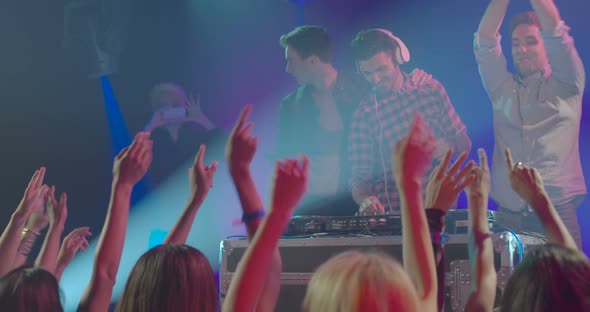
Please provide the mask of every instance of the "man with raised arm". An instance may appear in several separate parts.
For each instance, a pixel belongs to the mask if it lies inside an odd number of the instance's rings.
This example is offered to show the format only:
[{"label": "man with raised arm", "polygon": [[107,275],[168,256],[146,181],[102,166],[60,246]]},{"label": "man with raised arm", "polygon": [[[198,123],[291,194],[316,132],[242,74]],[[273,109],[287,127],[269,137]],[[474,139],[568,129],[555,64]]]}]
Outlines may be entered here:
[{"label": "man with raised arm", "polygon": [[496,220],[500,222],[519,216],[524,228],[538,224],[528,204],[511,189],[508,177],[509,173],[504,165],[502,152],[506,146],[510,148],[517,163],[537,168],[544,179],[547,193],[577,244],[581,247],[581,237],[575,209],[582,203],[586,190],[579,154],[579,133],[585,77],[584,68],[568,30],[552,0],[530,0],[535,12],[523,13],[512,18],[510,25],[510,32],[515,73],[508,72],[505,56],[502,52],[498,31],[505,15],[509,0],[492,0],[481,21],[474,39],[474,50],[482,81],[492,103],[495,141],[492,169],[492,197],[498,204],[499,210],[512,216]]}]

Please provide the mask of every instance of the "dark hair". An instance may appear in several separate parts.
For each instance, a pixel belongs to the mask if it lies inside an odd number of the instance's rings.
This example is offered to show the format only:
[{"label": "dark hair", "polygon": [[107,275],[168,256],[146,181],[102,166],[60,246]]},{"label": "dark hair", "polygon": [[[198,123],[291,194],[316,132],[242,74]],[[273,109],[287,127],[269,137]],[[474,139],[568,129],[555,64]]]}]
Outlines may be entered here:
[{"label": "dark hair", "polygon": [[371,29],[372,30],[362,31],[357,34],[351,43],[352,52],[353,56],[356,61],[363,61],[369,59],[380,52],[385,52],[389,53],[393,56],[395,50],[398,46],[391,37],[379,30]]},{"label": "dark hair", "polygon": [[60,300],[59,288],[57,279],[50,273],[43,269],[23,266],[9,272],[0,279],[0,307],[5,311],[25,312],[32,311],[57,312],[64,312]]},{"label": "dark hair", "polygon": [[590,261],[580,251],[571,249],[558,245],[545,245],[531,251],[513,273],[504,292],[501,311],[505,312],[518,311],[532,311],[539,312],[560,310],[561,311],[590,311]]},{"label": "dark hair", "polygon": [[141,256],[133,268],[128,278],[125,289],[116,311],[134,312],[153,311],[176,311],[180,312],[193,311],[216,312],[218,308],[218,299],[217,288],[211,266],[203,253],[196,249],[187,245],[172,245],[168,244],[154,247]]},{"label": "dark hair", "polygon": [[536,13],[531,11],[529,12],[524,12],[512,17],[509,24],[510,34],[512,35],[513,32],[516,27],[522,24],[530,25],[534,25],[541,29],[541,25],[538,17]]},{"label": "dark hair", "polygon": [[304,59],[312,55],[316,55],[323,63],[331,63],[333,58],[333,53],[332,42],[325,29],[318,26],[307,25],[303,26],[300,26],[286,34],[283,34],[280,38],[280,45],[285,48],[288,46],[294,48],[300,57]]}]

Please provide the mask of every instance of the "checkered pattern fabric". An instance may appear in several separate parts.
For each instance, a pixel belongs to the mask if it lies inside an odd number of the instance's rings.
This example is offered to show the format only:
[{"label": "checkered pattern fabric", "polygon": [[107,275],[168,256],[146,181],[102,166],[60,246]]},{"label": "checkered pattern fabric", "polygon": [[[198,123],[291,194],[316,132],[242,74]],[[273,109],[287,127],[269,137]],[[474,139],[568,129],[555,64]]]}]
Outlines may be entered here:
[{"label": "checkered pattern fabric", "polygon": [[[465,127],[455,111],[443,86],[438,81],[433,80],[421,86],[412,85],[409,75],[405,74],[405,83],[400,91],[386,94],[373,94],[363,100],[353,116],[350,133],[348,151],[352,169],[351,188],[360,185],[368,186],[373,195],[377,196],[389,213],[399,213],[399,195],[393,179],[392,168],[392,156],[395,143],[407,135],[415,114],[420,112],[438,140],[443,151],[450,147],[457,152],[461,152],[460,146],[470,146],[470,142],[466,144],[460,141],[468,140]],[[386,182],[389,195],[389,201],[385,192]]]}]

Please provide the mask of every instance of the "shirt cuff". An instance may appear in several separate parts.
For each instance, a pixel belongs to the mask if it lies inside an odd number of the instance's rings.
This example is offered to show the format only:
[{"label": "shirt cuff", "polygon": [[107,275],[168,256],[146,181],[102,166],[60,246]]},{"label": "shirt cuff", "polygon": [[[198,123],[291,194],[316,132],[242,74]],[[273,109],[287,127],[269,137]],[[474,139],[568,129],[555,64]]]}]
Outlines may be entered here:
[{"label": "shirt cuff", "polygon": [[474,44],[474,49],[477,50],[484,48],[491,49],[499,46],[501,41],[502,36],[498,33],[495,38],[492,38],[480,37],[478,33],[476,33],[478,32],[474,33],[474,39],[473,46]]},{"label": "shirt cuff", "polygon": [[556,26],[554,29],[547,30],[543,30],[542,33],[542,37],[545,38],[551,38],[562,37],[567,34],[569,33],[570,27],[566,25],[564,21],[562,19]]}]

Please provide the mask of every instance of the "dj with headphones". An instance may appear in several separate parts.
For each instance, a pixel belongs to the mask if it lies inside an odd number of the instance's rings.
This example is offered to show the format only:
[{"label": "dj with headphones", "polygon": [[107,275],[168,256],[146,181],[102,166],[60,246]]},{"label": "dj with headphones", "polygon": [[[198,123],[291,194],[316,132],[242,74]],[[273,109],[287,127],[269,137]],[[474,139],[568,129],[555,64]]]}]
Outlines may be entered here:
[{"label": "dj with headphones", "polygon": [[[350,167],[347,154],[347,145],[352,115],[364,95],[370,93],[370,87],[358,73],[342,70],[333,64],[335,52],[328,32],[323,27],[314,25],[302,25],[281,36],[279,42],[284,49],[287,73],[293,76],[300,86],[280,101],[276,149],[273,158],[291,157],[300,153],[306,154],[313,165],[310,171],[308,191],[297,208],[295,214],[300,215],[348,216],[356,213],[358,206],[351,196],[348,185],[350,178]],[[414,70],[410,76],[414,84],[421,85],[431,79],[430,75],[420,70]]]},{"label": "dj with headphones", "polygon": [[392,173],[391,160],[395,143],[407,135],[414,116],[417,112],[421,113],[439,142],[437,153],[441,155],[451,148],[455,154],[471,150],[471,141],[467,135],[466,128],[455,111],[445,90],[441,83],[433,79],[419,86],[412,84],[408,74],[401,70],[399,66],[410,61],[410,52],[406,45],[389,31],[384,29],[373,29],[359,32],[351,43],[352,52],[359,71],[373,88],[371,94],[364,98],[355,112],[352,121],[348,148],[352,169],[351,185],[353,198],[359,206],[358,214],[365,215],[399,214],[399,196]]}]

